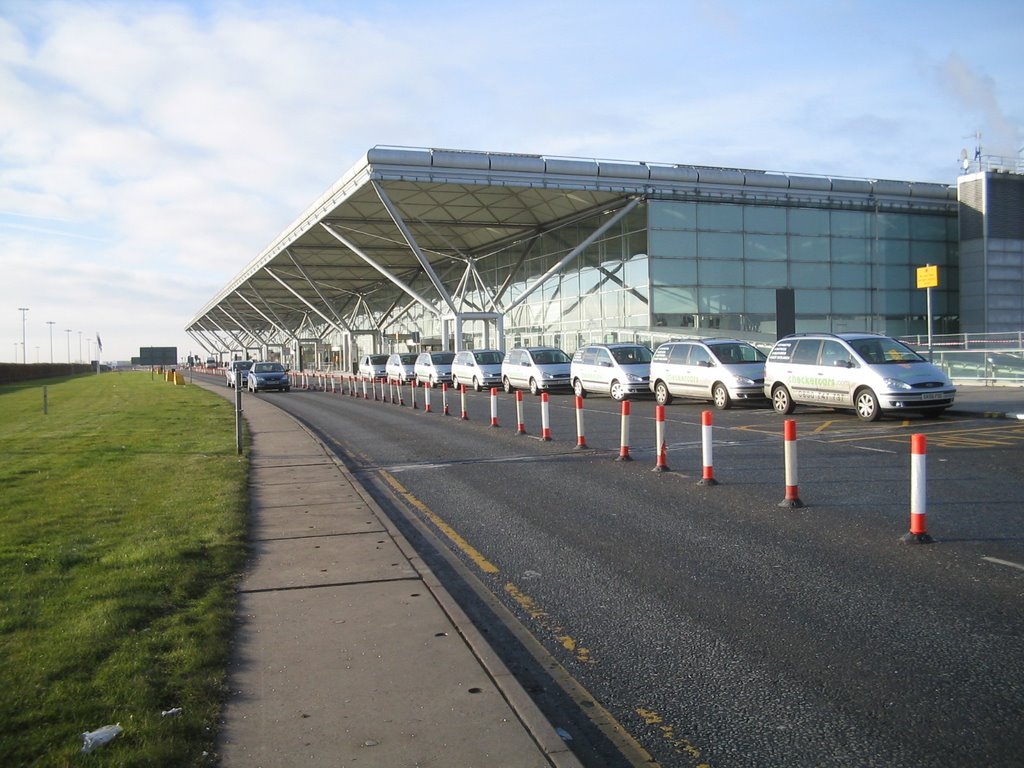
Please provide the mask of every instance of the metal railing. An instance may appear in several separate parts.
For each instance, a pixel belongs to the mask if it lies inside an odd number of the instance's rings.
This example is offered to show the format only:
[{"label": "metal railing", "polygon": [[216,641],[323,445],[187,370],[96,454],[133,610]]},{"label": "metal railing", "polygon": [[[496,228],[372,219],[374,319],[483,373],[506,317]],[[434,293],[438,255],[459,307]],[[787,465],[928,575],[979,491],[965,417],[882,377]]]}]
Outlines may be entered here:
[{"label": "metal railing", "polygon": [[[998,333],[974,333],[933,335],[931,346],[931,360],[943,369],[951,379],[969,382],[1009,385],[1024,385],[1024,331]],[[929,347],[927,335],[899,337],[903,342],[924,356],[929,358]]]}]

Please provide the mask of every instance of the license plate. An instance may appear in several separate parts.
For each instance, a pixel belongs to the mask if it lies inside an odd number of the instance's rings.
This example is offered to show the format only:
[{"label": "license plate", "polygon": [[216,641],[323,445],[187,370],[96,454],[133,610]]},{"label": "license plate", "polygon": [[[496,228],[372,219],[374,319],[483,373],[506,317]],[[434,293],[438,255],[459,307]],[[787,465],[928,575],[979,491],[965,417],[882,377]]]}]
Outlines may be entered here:
[{"label": "license plate", "polygon": [[926,393],[922,395],[922,400],[934,400],[943,399],[947,397],[946,393],[937,392],[939,393]]}]

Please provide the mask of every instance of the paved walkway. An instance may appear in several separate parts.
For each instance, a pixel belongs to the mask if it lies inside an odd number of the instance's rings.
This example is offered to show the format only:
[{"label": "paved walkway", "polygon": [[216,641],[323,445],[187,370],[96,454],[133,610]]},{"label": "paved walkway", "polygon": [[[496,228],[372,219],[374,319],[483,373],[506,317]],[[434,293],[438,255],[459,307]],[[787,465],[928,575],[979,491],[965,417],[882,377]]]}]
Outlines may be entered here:
[{"label": "paved walkway", "polygon": [[224,768],[348,766],[391,768],[422,766],[457,768],[481,767],[572,768],[581,764],[383,512],[312,434],[286,413],[260,398],[245,396],[244,413],[251,434],[250,523],[251,561],[240,592],[240,620],[229,677],[230,692],[218,751]]}]

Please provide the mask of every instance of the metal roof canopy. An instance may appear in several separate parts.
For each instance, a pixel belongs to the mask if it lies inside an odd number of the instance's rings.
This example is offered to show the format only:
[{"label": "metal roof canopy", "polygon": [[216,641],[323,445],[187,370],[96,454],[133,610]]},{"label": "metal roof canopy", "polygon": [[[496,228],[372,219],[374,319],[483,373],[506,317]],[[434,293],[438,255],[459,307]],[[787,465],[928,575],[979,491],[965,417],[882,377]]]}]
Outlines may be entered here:
[{"label": "metal roof canopy", "polygon": [[[211,353],[280,345],[298,337],[383,332],[417,304],[442,319],[503,314],[513,306],[498,286],[486,286],[476,264],[505,250],[520,258],[539,234],[596,214],[611,214],[591,236],[541,278],[531,280],[527,290],[568,265],[595,238],[643,198],[685,195],[722,200],[759,196],[793,199],[849,198],[921,203],[944,207],[956,202],[956,190],[945,185],[796,176],[759,171],[435,149],[375,147],[241,272],[189,322],[185,330]],[[484,307],[469,303],[466,295],[482,293],[489,298]]]}]

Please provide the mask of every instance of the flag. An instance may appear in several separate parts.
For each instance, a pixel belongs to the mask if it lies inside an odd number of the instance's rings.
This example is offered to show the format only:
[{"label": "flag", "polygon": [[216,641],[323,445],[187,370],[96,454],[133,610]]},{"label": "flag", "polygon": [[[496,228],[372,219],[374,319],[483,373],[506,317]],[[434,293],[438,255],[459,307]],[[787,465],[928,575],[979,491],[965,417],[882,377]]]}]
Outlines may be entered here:
[{"label": "flag", "polygon": [[97,347],[98,351],[102,351],[102,343],[100,337],[100,336],[97,331],[96,336]]}]

